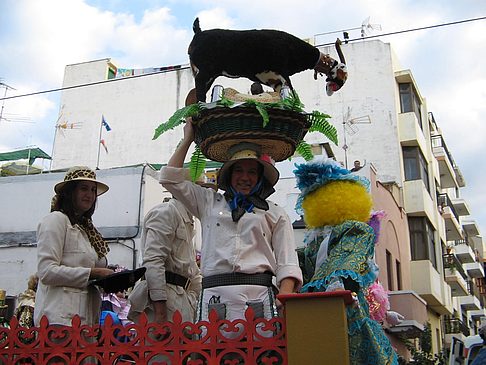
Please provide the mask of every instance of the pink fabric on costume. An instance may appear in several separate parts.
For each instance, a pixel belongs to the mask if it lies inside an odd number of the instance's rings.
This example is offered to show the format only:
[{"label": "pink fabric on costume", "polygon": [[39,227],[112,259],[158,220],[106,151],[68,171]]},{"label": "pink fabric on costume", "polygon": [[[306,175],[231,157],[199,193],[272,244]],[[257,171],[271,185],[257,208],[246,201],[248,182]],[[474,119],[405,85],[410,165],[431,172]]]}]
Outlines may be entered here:
[{"label": "pink fabric on costume", "polygon": [[366,298],[368,302],[369,306],[370,318],[379,322],[383,322],[386,318],[386,314],[390,306],[388,298],[388,294],[383,287],[377,280],[368,288],[368,293],[366,294]]},{"label": "pink fabric on costume", "polygon": [[369,225],[373,228],[375,236],[375,244],[377,244],[379,239],[380,229],[381,225],[381,221],[386,215],[385,211],[380,210],[382,211],[373,211],[371,214],[370,220],[368,221],[368,225]]}]

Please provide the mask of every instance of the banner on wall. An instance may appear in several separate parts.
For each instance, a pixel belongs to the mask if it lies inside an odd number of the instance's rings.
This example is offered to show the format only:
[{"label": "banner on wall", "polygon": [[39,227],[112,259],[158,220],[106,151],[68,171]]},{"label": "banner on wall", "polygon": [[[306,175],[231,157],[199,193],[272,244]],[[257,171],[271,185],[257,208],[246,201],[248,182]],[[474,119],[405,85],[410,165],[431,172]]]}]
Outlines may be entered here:
[{"label": "banner on wall", "polygon": [[134,76],[138,75],[154,73],[159,72],[165,72],[179,69],[183,66],[181,65],[173,65],[175,66],[157,67],[147,68],[137,69],[117,68],[116,74],[115,78],[118,78]]}]

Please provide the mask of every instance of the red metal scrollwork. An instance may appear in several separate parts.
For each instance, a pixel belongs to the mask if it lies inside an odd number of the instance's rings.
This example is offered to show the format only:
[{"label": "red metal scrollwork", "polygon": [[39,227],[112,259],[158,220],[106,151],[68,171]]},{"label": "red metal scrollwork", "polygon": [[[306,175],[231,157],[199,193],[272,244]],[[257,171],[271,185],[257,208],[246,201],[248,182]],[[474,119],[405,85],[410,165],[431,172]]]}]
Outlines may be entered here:
[{"label": "red metal scrollwork", "polygon": [[243,320],[230,321],[218,320],[215,311],[209,315],[209,320],[196,323],[182,322],[182,317],[177,311],[172,321],[163,324],[149,323],[145,316],[141,317],[140,323],[127,326],[114,325],[111,317],[107,317],[103,326],[93,326],[81,325],[79,317],[75,316],[70,327],[50,325],[45,317],[41,320],[40,326],[29,328],[20,327],[16,318],[12,318],[9,328],[0,328],[0,365],[33,364],[65,364],[102,365],[143,364],[164,365],[168,364],[201,365],[238,365],[242,364],[287,365],[285,326],[283,318],[265,319],[255,319],[252,310],[248,309]]}]

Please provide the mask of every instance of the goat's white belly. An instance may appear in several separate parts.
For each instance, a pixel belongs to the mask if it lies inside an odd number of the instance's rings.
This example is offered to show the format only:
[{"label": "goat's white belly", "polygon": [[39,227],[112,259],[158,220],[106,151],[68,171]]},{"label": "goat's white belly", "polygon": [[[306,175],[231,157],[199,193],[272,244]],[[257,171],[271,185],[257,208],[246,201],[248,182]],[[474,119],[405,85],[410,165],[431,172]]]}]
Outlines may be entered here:
[{"label": "goat's white belly", "polygon": [[266,71],[261,73],[257,73],[255,76],[263,83],[267,85],[275,85],[280,84],[284,85],[286,83],[284,78],[279,74],[275,72],[271,71]]}]

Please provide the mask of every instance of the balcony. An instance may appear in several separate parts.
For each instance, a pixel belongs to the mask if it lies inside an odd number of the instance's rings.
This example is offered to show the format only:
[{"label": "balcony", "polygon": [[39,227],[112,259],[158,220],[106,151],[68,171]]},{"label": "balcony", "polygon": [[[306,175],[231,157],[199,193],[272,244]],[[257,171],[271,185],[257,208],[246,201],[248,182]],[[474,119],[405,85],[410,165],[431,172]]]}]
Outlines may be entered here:
[{"label": "balcony", "polygon": [[402,146],[419,146],[425,156],[426,154],[426,140],[423,133],[422,129],[420,127],[416,114],[412,112],[398,114],[398,121],[400,142]]},{"label": "balcony", "polygon": [[468,240],[458,240],[453,248],[453,251],[455,255],[459,260],[462,263],[470,263],[475,262],[475,254],[472,248],[467,244]]},{"label": "balcony", "polygon": [[444,339],[446,346],[451,344],[452,340],[452,336],[458,338],[464,342],[466,337],[470,335],[470,331],[468,327],[464,322],[459,319],[455,318],[449,318],[446,316],[443,321],[444,327],[444,335],[445,333]]},{"label": "balcony", "polygon": [[444,271],[445,280],[451,288],[451,293],[453,297],[465,296],[468,295],[468,290],[467,283],[465,279],[465,273],[459,260],[452,254],[443,255]]},{"label": "balcony", "polygon": [[452,310],[452,304],[449,297],[446,301],[444,297],[448,292],[450,298],[450,289],[448,285],[442,280],[440,275],[429,260],[421,260],[419,261],[411,261],[410,271],[411,275],[412,289],[424,299],[430,307],[431,306],[438,314],[451,314]]},{"label": "balcony", "polygon": [[437,213],[437,209],[433,201],[422,180],[412,180],[404,182],[404,206],[406,213],[415,216],[427,216],[431,222],[435,225],[437,220],[436,217]]},{"label": "balcony", "polygon": [[417,338],[424,329],[424,325],[427,321],[427,303],[419,295],[412,291],[394,291],[389,293],[390,309],[403,315],[405,318],[401,324],[388,328],[387,331],[395,334],[399,334],[407,338]]},{"label": "balcony", "polygon": [[461,297],[459,297],[459,301],[462,308],[467,311],[471,311],[480,310],[482,306],[480,299],[479,299],[481,295],[480,290],[476,284],[471,280],[467,281],[469,295]]},{"label": "balcony", "polygon": [[463,235],[461,227],[459,221],[459,215],[455,208],[454,204],[447,194],[439,194],[437,197],[439,207],[439,211],[441,215],[444,220],[446,232],[446,241],[452,241],[459,240],[463,239]]},{"label": "balcony", "polygon": [[480,321],[483,317],[483,319],[486,318],[486,309],[482,308],[482,309],[470,311],[468,313],[472,320],[476,321]]},{"label": "balcony", "polygon": [[467,216],[471,214],[471,212],[469,206],[465,200],[466,199],[460,198],[451,198],[451,201],[454,209],[458,216]]},{"label": "balcony", "polygon": [[463,239],[463,236],[460,224],[455,214],[454,215],[453,207],[449,206],[443,208],[442,216],[444,220],[445,224],[446,232],[446,237],[447,241],[452,241],[459,240]]},{"label": "balcony", "polygon": [[454,311],[454,306],[451,287],[445,281],[441,281],[441,283],[443,303],[442,307],[436,308],[438,307],[432,307],[435,311],[442,313],[440,314],[452,315]]},{"label": "balcony", "polygon": [[467,235],[467,236],[471,237],[472,236],[476,236],[480,235],[480,233],[479,228],[474,220],[466,220],[468,221],[463,221],[462,224],[464,230]]},{"label": "balcony", "polygon": [[446,334],[463,334],[464,336],[468,336],[470,335],[470,331],[466,323],[465,323],[459,319],[455,318],[449,318],[445,317],[443,322],[444,324],[444,329]]},{"label": "balcony", "polygon": [[439,168],[440,178],[440,182],[441,188],[454,188],[458,185],[456,180],[455,165],[454,161],[451,154],[450,154],[444,141],[441,135],[436,135],[431,137],[432,149],[434,156],[438,162]]},{"label": "balcony", "polygon": [[466,185],[465,179],[463,175],[458,166],[455,166],[454,168],[455,172],[456,180],[460,188],[461,187],[465,187]]},{"label": "balcony", "polygon": [[484,251],[483,238],[480,236],[469,236],[467,238],[470,245],[473,249],[477,249],[480,253]]},{"label": "balcony", "polygon": [[451,292],[453,297],[455,297],[467,295],[467,287],[465,279],[461,275],[458,271],[454,269],[446,268],[445,271],[445,280],[451,288]]},{"label": "balcony", "polygon": [[467,295],[469,296],[460,297],[459,300],[460,304],[463,309],[464,310],[469,311],[473,311],[480,310],[481,306],[480,302],[478,298],[472,295]]},{"label": "balcony", "polygon": [[471,263],[467,263],[463,265],[463,266],[467,273],[471,278],[480,278],[485,276],[484,273],[484,268],[482,263],[478,262],[475,262]]}]

